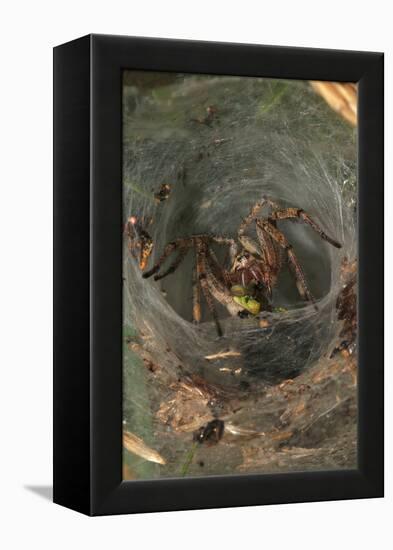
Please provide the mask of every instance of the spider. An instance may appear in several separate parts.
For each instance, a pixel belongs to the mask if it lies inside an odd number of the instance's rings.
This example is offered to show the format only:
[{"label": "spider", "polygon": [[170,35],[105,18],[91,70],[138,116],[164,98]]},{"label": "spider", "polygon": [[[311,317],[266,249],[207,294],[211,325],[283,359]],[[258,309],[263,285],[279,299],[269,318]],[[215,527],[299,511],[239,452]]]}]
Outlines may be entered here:
[{"label": "spider", "polygon": [[[162,255],[151,269],[143,274],[144,279],[153,276],[156,281],[174,272],[185,257],[190,248],[195,248],[196,264],[193,276],[193,319],[198,324],[201,320],[200,291],[201,289],[216,326],[218,335],[223,336],[215,308],[213,298],[226,307],[231,315],[258,314],[262,305],[269,310],[273,291],[285,258],[294,277],[298,291],[302,299],[311,302],[316,307],[314,298],[308,288],[305,276],[291,244],[277,227],[277,221],[289,220],[302,222],[310,226],[324,240],[336,248],[341,248],[341,244],[327,235],[311,217],[302,209],[293,207],[282,208],[266,196],[256,202],[238,229],[237,240],[216,235],[202,234],[178,239],[166,245]],[[212,248],[213,243],[228,245],[231,264],[230,268],[221,267]],[[165,271],[159,273],[163,263],[177,249],[178,255]],[[257,241],[245,233],[254,222]],[[260,214],[264,207],[268,208],[267,216],[261,218]],[[241,252],[237,252],[241,244]]]}]

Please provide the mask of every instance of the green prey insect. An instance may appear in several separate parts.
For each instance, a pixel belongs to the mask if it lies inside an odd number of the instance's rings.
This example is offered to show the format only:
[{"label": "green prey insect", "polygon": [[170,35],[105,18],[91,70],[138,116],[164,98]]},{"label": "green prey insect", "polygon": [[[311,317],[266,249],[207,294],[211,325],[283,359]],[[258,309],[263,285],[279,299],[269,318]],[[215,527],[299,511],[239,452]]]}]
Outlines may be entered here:
[{"label": "green prey insect", "polygon": [[231,293],[233,297],[234,302],[241,306],[245,310],[255,316],[258,315],[261,309],[261,303],[252,296],[253,289],[247,288],[240,285],[235,285],[231,287]]}]

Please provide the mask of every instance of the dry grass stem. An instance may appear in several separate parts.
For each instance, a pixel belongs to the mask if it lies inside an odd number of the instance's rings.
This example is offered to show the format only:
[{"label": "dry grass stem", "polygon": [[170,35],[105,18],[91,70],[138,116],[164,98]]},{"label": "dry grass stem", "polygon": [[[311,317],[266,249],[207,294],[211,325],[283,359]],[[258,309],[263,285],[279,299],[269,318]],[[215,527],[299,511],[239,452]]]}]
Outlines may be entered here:
[{"label": "dry grass stem", "polygon": [[323,97],[330,107],[348,121],[351,125],[356,126],[357,124],[357,89],[356,84],[350,83],[329,82],[311,81],[311,85],[316,92]]},{"label": "dry grass stem", "polygon": [[164,465],[166,462],[164,458],[156,451],[147,446],[141,438],[130,432],[124,430],[123,435],[123,446],[126,450],[143,458],[148,461]]},{"label": "dry grass stem", "polygon": [[205,356],[205,359],[211,361],[224,358],[231,357],[237,357],[241,356],[241,353],[236,351],[223,351],[216,354],[209,355]]}]

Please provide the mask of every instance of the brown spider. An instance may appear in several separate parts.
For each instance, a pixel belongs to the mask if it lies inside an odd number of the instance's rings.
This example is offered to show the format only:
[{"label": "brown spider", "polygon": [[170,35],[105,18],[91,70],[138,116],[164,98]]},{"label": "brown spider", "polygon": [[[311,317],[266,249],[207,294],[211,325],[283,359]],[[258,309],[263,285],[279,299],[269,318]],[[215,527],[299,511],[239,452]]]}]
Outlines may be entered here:
[{"label": "brown spider", "polygon": [[[196,255],[196,267],[193,279],[193,318],[198,324],[201,320],[200,293],[201,288],[216,325],[218,336],[222,333],[214,305],[213,298],[225,306],[231,315],[248,313],[258,313],[260,304],[271,300],[272,292],[282,267],[285,256],[291,271],[294,276],[299,293],[302,298],[315,304],[314,298],[308,288],[304,274],[291,245],[282,232],[277,229],[277,221],[288,220],[300,221],[309,225],[325,240],[337,248],[342,248],[339,243],[325,234],[313,219],[300,208],[283,208],[265,196],[253,206],[249,214],[243,221],[239,228],[237,237],[242,249],[239,255],[236,240],[216,235],[201,234],[178,239],[166,245],[163,254],[152,268],[143,274],[144,279],[155,274],[154,280],[159,280],[174,272],[185,257],[190,248],[194,248]],[[230,270],[221,267],[211,246],[214,243],[229,245],[231,264]],[[163,263],[177,249],[179,254],[165,271],[158,274]],[[254,221],[257,241],[244,233]],[[270,208],[267,217],[257,217],[264,206]],[[243,289],[244,293],[237,294],[239,288]]]}]

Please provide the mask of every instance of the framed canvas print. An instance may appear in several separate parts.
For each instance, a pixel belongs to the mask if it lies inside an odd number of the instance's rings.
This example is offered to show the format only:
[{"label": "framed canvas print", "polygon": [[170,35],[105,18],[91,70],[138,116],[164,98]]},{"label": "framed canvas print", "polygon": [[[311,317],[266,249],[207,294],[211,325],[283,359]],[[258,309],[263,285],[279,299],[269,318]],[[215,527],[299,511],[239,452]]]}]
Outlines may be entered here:
[{"label": "framed canvas print", "polygon": [[383,54],[375,53],[90,35],[57,47],[54,58],[54,501],[89,515],[95,515],[371,497],[383,496]]}]

